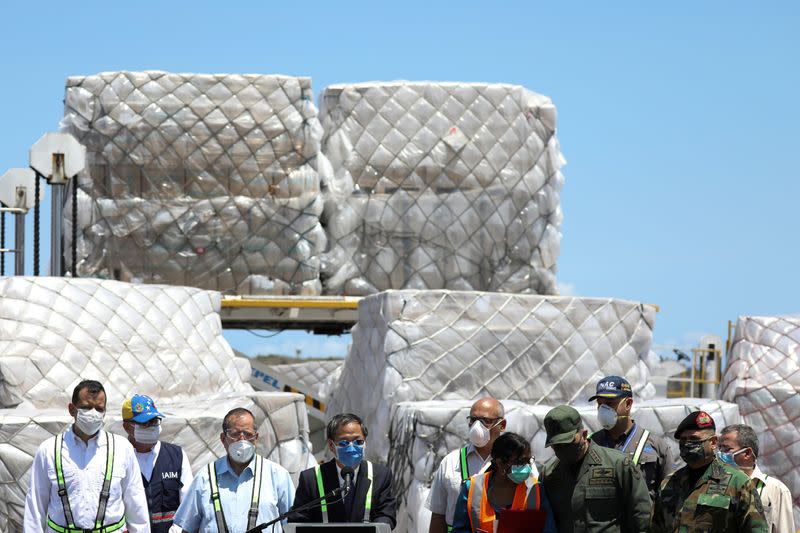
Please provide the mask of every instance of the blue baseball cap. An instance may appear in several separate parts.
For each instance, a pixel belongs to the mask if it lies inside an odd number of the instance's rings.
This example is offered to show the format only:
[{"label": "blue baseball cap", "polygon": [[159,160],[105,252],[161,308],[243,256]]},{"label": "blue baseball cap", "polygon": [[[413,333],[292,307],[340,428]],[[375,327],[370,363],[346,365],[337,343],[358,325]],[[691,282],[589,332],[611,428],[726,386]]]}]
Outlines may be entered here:
[{"label": "blue baseball cap", "polygon": [[146,423],[157,417],[164,419],[164,415],[157,410],[153,400],[149,396],[143,395],[133,395],[132,397],[125,400],[122,405],[122,417],[125,422],[129,420],[138,423]]},{"label": "blue baseball cap", "polygon": [[630,383],[623,377],[613,375],[605,377],[596,384],[596,394],[587,401],[594,401],[597,397],[606,398],[633,397],[632,390]]}]

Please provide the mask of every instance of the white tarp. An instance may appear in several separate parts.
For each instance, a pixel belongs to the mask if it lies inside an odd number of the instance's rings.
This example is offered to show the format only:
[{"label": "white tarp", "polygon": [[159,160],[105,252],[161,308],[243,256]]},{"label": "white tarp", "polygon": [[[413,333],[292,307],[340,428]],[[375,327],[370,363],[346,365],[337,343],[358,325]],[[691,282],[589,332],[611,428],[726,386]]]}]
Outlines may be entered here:
[{"label": "white tarp", "polygon": [[219,390],[249,392],[249,365],[246,360],[236,358],[223,336],[219,314],[220,294],[186,287],[139,285],[107,280],[42,277],[0,277],[0,407],[13,407],[25,400],[38,408],[68,405],[73,387],[84,377],[93,376],[103,382],[111,404],[119,402],[133,391],[164,400],[186,398]]},{"label": "white tarp", "polygon": [[[472,401],[438,401],[404,402],[396,405],[392,417],[389,462],[396,479],[396,493],[400,495],[401,508],[397,521],[411,533],[427,533],[431,514],[425,507],[433,474],[446,453],[464,445],[468,440],[468,428],[466,420]],[[700,398],[680,398],[636,401],[633,414],[637,422],[657,434],[666,436],[678,458],[677,445],[671,437],[680,422],[690,412],[701,408],[709,412],[719,427],[741,421],[736,404]],[[529,405],[511,400],[503,400],[507,421],[507,431],[518,433],[532,443],[532,452],[537,462],[543,464],[552,457],[552,451],[544,446],[546,435],[543,425],[544,416],[553,406]],[[592,432],[601,429],[596,417],[597,405],[585,404],[587,397],[580,400],[585,403],[575,405],[581,415],[585,425]]]},{"label": "white tarp", "polygon": [[[145,72],[111,72],[67,78],[62,130],[72,134],[87,147],[87,170],[79,175],[78,268],[79,275],[195,286],[223,291],[319,294],[319,257],[327,242],[319,219],[324,204],[320,195],[320,167],[328,168],[319,153],[322,134],[309,78],[272,75],[181,74],[149,71]],[[65,264],[71,265],[71,201],[65,210]]]},{"label": "white tarp", "polygon": [[[307,447],[308,429],[304,398],[297,394],[276,392],[215,395],[211,397],[199,397],[184,403],[157,402],[158,409],[167,416],[162,423],[162,440],[179,445],[185,450],[195,473],[208,463],[225,454],[220,438],[222,420],[226,412],[236,407],[245,407],[254,413],[260,438],[257,444],[257,452],[289,469],[296,482],[299,472],[314,464]],[[6,529],[0,525],[0,531],[22,531],[25,496],[29,487],[30,469],[35,452],[44,440],[66,429],[72,420],[66,412],[66,407],[48,409],[31,416],[36,410],[22,406],[16,409],[0,410],[0,524],[8,524]],[[121,403],[109,402],[105,430],[124,435],[120,415]]]},{"label": "white tarp", "polygon": [[561,214],[558,195],[564,181],[559,169],[564,163],[556,136],[556,110],[550,99],[517,85],[465,83],[411,82],[374,82],[326,87],[320,102],[320,116],[324,130],[323,151],[333,166],[335,176],[326,193],[338,201],[326,207],[325,218],[331,249],[323,258],[324,289],[329,293],[366,294],[391,289],[448,289],[550,294],[556,293],[556,261],[559,253]]},{"label": "white tarp", "polygon": [[164,440],[184,446],[195,470],[224,452],[219,438],[223,416],[233,407],[245,407],[254,412],[261,436],[260,451],[296,475],[313,461],[308,442],[308,420],[303,395],[284,393],[256,393],[248,383],[250,362],[236,357],[222,335],[219,313],[220,293],[185,287],[137,285],[107,280],[36,277],[0,278],[0,531],[8,523],[11,531],[20,531],[30,465],[38,444],[68,426],[67,404],[71,401],[71,391],[81,379],[95,379],[104,384],[108,399],[107,429],[123,433],[119,422],[122,400],[134,393],[151,395],[168,418],[164,421]]},{"label": "white tarp", "polygon": [[648,356],[655,316],[655,307],[617,299],[518,295],[499,293],[406,290],[386,292],[363,299],[359,305],[359,320],[352,333],[352,346],[328,401],[328,412],[333,413],[351,411],[365,415],[370,432],[370,452],[374,458],[385,458],[389,445],[387,437],[392,406],[402,401],[474,399],[487,394],[503,399],[514,399],[533,404],[572,403],[590,397],[599,378],[612,374],[625,375],[636,388],[634,392],[641,397],[652,396],[652,386],[646,386],[648,370],[643,360]]},{"label": "white tarp", "polygon": [[758,435],[760,448],[758,463],[765,472],[783,481],[789,488],[794,498],[795,523],[800,525],[800,316],[743,316],[738,319],[726,370],[721,381],[722,398],[738,404],[745,423],[753,427]]}]

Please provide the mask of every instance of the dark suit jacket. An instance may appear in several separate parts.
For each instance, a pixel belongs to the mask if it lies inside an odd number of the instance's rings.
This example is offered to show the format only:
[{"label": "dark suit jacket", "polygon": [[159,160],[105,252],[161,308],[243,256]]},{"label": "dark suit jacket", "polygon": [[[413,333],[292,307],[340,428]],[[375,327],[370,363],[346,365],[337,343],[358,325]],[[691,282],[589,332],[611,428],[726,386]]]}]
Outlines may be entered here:
[{"label": "dark suit jacket", "polygon": [[[372,509],[370,515],[370,521],[388,523],[393,530],[396,524],[395,498],[392,493],[392,475],[390,470],[382,465],[373,463]],[[328,502],[327,510],[329,522],[346,522],[355,523],[362,522],[365,509],[366,494],[370,483],[367,477],[366,463],[364,461],[358,471],[351,515],[345,518],[345,504],[341,501],[334,503]],[[311,468],[301,472],[293,506],[293,510],[319,497],[315,469]],[[320,465],[325,494],[340,486],[338,475],[334,459]],[[295,513],[289,516],[288,522],[322,523],[321,509],[318,505],[312,509]]]}]

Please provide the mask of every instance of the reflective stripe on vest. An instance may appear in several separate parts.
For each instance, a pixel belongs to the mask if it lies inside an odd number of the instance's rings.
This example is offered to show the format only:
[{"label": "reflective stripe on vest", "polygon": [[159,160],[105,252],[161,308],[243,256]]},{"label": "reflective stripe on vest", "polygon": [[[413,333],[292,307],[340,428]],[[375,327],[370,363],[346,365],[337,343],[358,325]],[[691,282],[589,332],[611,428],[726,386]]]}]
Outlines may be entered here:
[{"label": "reflective stripe on vest", "polygon": [[650,435],[650,431],[645,429],[642,434],[638,442],[633,455],[632,459],[633,465],[638,465],[643,450],[646,445],[648,439]]},{"label": "reflective stripe on vest", "polygon": [[[370,461],[366,461],[367,469],[367,478],[369,481],[365,502],[365,508],[363,522],[366,523],[370,521],[370,517],[372,506],[373,465]],[[329,523],[328,514],[327,503],[324,497],[325,493],[320,466],[316,464],[315,469],[315,473],[317,482],[318,496],[322,498],[320,507],[322,516],[322,523]]]},{"label": "reflective stripe on vest", "polygon": [[[494,531],[495,512],[488,500],[489,483],[492,472],[487,472],[470,478],[470,484],[467,504],[469,513],[470,525],[473,532],[479,529],[489,532]],[[526,482],[517,484],[510,510],[539,509],[541,504],[541,497],[538,482],[531,477]]]},{"label": "reflective stripe on vest", "polygon": [[58,488],[58,492],[62,505],[67,526],[62,526],[56,523],[48,516],[47,521],[48,526],[59,533],[111,533],[122,528],[126,524],[124,515],[118,522],[113,524],[103,525],[108,500],[110,493],[110,486],[113,472],[114,454],[114,440],[109,433],[103,432],[106,438],[106,465],[94,528],[79,528],[75,526],[64,478],[62,463],[63,434],[57,435],[55,439],[54,458]]},{"label": "reflective stripe on vest", "polygon": [[758,495],[761,496],[765,487],[767,478],[770,476],[766,475],[763,481],[759,479],[758,481],[757,479],[757,485],[756,487]]},{"label": "reflective stripe on vest", "polygon": [[173,521],[176,511],[164,513],[157,513],[151,514],[150,518],[152,524],[157,524],[169,522]]},{"label": "reflective stripe on vest", "polygon": [[467,459],[467,448],[465,445],[460,451],[461,476],[462,483],[468,480],[470,477]]},{"label": "reflective stripe on vest", "polygon": [[[252,529],[256,524],[258,513],[262,481],[262,459],[260,455],[255,455],[253,473],[253,488],[251,496],[251,505],[248,511],[248,521],[247,530]],[[208,465],[208,470],[212,501],[218,530],[219,533],[225,533],[229,532],[221,505],[217,477],[216,466],[215,461]]]}]

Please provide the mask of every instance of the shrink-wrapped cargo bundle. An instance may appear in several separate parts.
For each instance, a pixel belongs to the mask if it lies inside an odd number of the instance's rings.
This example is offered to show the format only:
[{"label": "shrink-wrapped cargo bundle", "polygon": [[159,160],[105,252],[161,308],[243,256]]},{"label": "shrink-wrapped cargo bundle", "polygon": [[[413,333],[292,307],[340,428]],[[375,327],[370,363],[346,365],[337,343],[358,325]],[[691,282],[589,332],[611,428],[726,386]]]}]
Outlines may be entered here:
[{"label": "shrink-wrapped cargo bundle", "polygon": [[[327,242],[319,220],[323,205],[320,195],[319,150],[322,132],[312,100],[310,79],[284,76],[182,74],[151,72],[109,72],[91,76],[67,78],[63,128],[87,147],[87,170],[78,176],[79,194],[77,254],[79,275],[194,286],[241,293],[319,293],[319,257]],[[64,213],[66,265],[71,265],[71,201]]]},{"label": "shrink-wrapped cargo bundle", "polygon": [[561,214],[558,195],[564,181],[559,169],[563,163],[556,135],[556,111],[550,99],[514,85],[466,83],[392,82],[330,86],[323,92],[320,113],[324,130],[323,151],[330,160],[335,174],[327,195],[335,201],[326,206],[325,220],[331,248],[322,261],[325,290],[330,293],[365,294],[391,289],[451,289],[556,294],[556,262],[559,251]]},{"label": "shrink-wrapped cargo bundle", "polygon": [[407,290],[386,292],[363,299],[359,305],[359,319],[353,331],[352,346],[328,399],[328,409],[331,413],[354,411],[365,414],[371,441],[368,453],[384,458],[389,445],[387,438],[391,406],[402,401],[474,399],[487,394],[503,399],[512,399],[534,404],[570,403],[590,396],[598,380],[607,375],[616,374],[628,377],[640,397],[648,397],[654,393],[647,380],[649,373],[643,359],[648,356],[655,316],[654,306],[616,299],[565,297],[473,292]]},{"label": "shrink-wrapped cargo bundle", "polygon": [[[396,493],[401,495],[398,522],[410,533],[424,533],[428,531],[430,513],[425,506],[434,473],[446,454],[468,443],[468,426],[466,421],[472,401],[451,401],[402,402],[396,405],[392,415],[389,461],[395,475]],[[671,437],[680,422],[691,411],[703,409],[713,417],[718,427],[739,422],[740,418],[737,406],[730,403],[699,398],[678,398],[635,402],[633,415],[637,423],[659,435],[666,436],[674,450],[674,456],[678,458],[677,445]],[[508,430],[520,434],[532,444],[532,454],[540,465],[552,458],[552,451],[544,446],[546,435],[543,425],[544,416],[553,407],[546,405],[529,405],[511,400],[503,400]],[[591,432],[601,428],[596,415],[596,405],[575,405],[582,417],[585,427]]]},{"label": "shrink-wrapped cargo bundle", "polygon": [[758,435],[760,448],[758,464],[764,472],[779,479],[787,485],[794,498],[794,515],[796,524],[800,524],[800,316],[743,316],[738,319],[726,370],[721,381],[722,398],[738,404],[745,423],[753,427]]}]

